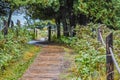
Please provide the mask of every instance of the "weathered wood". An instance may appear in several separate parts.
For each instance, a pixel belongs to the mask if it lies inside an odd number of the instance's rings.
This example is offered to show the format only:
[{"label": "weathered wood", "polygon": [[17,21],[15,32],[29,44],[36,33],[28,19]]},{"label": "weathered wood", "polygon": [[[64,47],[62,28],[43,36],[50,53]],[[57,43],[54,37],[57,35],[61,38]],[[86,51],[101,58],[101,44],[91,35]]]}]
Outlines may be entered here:
[{"label": "weathered wood", "polygon": [[35,29],[35,38],[37,38],[37,32],[38,34],[36,27]]},{"label": "weathered wood", "polygon": [[14,26],[14,23],[12,19],[11,21],[11,28],[15,27]]},{"label": "weathered wood", "polygon": [[110,33],[106,38],[106,68],[107,80],[114,80],[114,65],[110,51],[109,47],[110,49],[110,46],[113,50],[113,33]]},{"label": "weathered wood", "polygon": [[48,29],[48,41],[51,41],[51,26],[49,26]]},{"label": "weathered wood", "polygon": [[19,30],[17,26],[16,31],[16,35],[18,38],[19,34]]},{"label": "weathered wood", "polygon": [[112,48],[111,47],[109,48],[111,53],[112,59],[114,63],[116,68],[120,75],[120,68],[115,58]]},{"label": "weathered wood", "polygon": [[3,22],[4,22],[4,26],[3,30],[4,38],[8,33],[8,23],[5,19]]},{"label": "weathered wood", "polygon": [[36,37],[36,32],[34,27],[34,40]]},{"label": "weathered wood", "polygon": [[98,41],[100,41],[102,43],[100,36],[100,35],[102,31],[100,27],[98,27],[97,31],[98,29],[98,39],[97,37]]},{"label": "weathered wood", "polygon": [[20,20],[17,19],[17,26],[20,27],[21,27],[21,23]]}]

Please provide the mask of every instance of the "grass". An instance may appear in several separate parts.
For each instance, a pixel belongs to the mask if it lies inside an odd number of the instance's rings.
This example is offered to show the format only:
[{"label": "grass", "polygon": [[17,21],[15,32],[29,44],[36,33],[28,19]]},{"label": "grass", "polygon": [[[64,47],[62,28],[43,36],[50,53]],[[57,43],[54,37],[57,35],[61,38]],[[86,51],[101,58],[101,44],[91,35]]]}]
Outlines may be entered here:
[{"label": "grass", "polygon": [[[67,72],[66,70],[64,74],[63,72],[60,76],[61,80],[82,80],[76,77],[74,76],[76,75],[80,75],[76,72],[77,68],[77,67],[75,63],[74,62],[75,56],[79,55],[77,54],[75,54],[74,50],[67,47],[63,47],[66,53],[64,57],[64,60],[67,61],[69,60],[71,64],[70,68],[68,68]],[[105,80],[106,78],[106,71],[105,70],[101,70],[100,68],[99,73],[98,71],[95,75],[91,75],[86,79],[81,79],[84,80]],[[114,79],[116,80],[120,80],[120,77],[117,71],[116,72],[116,67],[115,69],[115,73],[114,71],[115,75],[114,73]],[[105,67],[107,66],[104,65],[104,69],[107,69]]]},{"label": "grass", "polygon": [[64,65],[67,65],[68,63],[68,67],[66,68],[65,69],[60,75],[59,78],[60,76],[60,80],[72,80],[72,76],[73,76],[71,69],[72,69],[74,64],[75,64],[74,61],[75,55],[77,54],[74,54],[73,50],[71,48],[64,46],[62,46],[62,47],[66,53],[64,55]]},{"label": "grass", "polygon": [[28,48],[23,51],[23,55],[21,56],[22,57],[14,61],[11,61],[9,65],[6,67],[4,72],[1,71],[0,74],[0,80],[17,80],[22,76],[25,71],[33,61],[37,54],[40,50],[40,48],[36,46],[29,46]]}]

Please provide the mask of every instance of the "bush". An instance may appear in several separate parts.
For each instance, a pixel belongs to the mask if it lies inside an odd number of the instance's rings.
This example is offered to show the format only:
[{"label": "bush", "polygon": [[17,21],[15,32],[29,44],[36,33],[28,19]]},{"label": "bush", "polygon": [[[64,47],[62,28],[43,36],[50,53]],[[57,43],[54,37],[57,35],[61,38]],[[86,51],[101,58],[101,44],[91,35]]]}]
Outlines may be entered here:
[{"label": "bush", "polygon": [[105,70],[100,67],[105,66],[105,57],[106,59],[105,51],[105,47],[100,44],[97,40],[96,37],[97,39],[97,30],[98,26],[97,28],[98,25],[97,24],[93,25],[94,24],[89,24],[86,26],[81,26],[77,25],[76,29],[77,31],[77,35],[74,37],[61,37],[59,40],[59,42],[61,42],[68,45],[72,47],[72,48],[75,52],[76,54],[75,61],[76,65],[76,69],[73,72],[74,76],[79,78],[80,79],[86,80],[89,79],[87,78],[91,76],[95,76],[95,75],[98,71],[99,73],[99,69],[103,70]]},{"label": "bush", "polygon": [[19,28],[19,35],[16,35],[16,29],[9,29],[9,31],[8,35],[5,36],[5,39],[2,33],[0,33],[0,69],[4,69],[9,63],[10,61],[15,60],[16,60],[21,56],[23,49],[27,47],[26,44],[28,40],[32,39],[32,37],[29,31],[28,31],[24,28]]}]

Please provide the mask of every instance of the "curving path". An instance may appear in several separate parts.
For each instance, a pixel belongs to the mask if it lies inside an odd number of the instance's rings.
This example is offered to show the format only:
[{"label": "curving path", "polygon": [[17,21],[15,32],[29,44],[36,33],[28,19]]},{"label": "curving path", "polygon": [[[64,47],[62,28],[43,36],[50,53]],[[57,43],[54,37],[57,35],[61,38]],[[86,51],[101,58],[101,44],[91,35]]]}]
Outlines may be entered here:
[{"label": "curving path", "polygon": [[42,52],[38,55],[34,61],[28,69],[23,75],[21,79],[18,80],[60,80],[59,77],[60,73],[62,73],[65,68],[64,55],[65,54],[64,49],[59,46],[51,45],[47,45],[42,48]]}]

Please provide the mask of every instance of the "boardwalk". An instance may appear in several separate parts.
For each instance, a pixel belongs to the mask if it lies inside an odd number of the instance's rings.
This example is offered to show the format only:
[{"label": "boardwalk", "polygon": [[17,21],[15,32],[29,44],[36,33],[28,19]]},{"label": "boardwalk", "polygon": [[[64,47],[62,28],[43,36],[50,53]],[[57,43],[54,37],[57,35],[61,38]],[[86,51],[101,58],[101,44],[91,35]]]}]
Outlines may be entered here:
[{"label": "boardwalk", "polygon": [[62,73],[62,70],[63,72],[65,66],[64,63],[64,57],[63,57],[65,53],[63,48],[59,47],[61,46],[56,46],[51,45],[47,46],[46,46],[42,48],[42,52],[38,55],[34,61],[28,69],[24,74],[21,79],[18,80],[60,80],[59,77],[60,73]]}]

